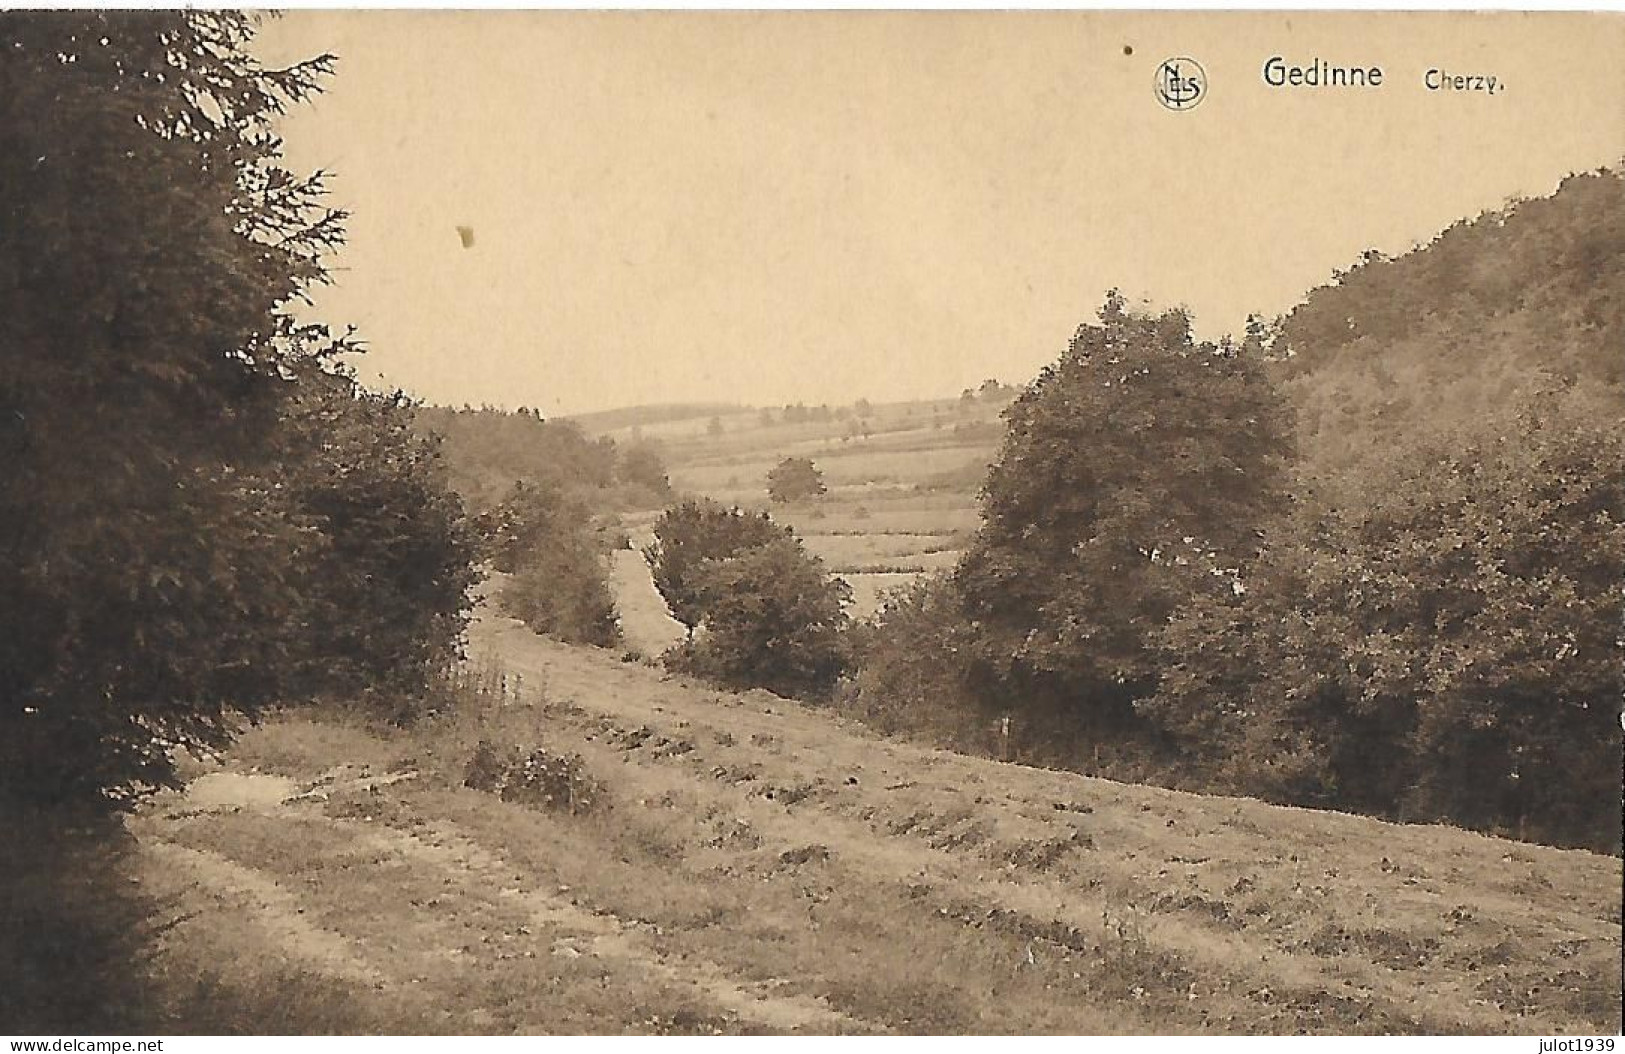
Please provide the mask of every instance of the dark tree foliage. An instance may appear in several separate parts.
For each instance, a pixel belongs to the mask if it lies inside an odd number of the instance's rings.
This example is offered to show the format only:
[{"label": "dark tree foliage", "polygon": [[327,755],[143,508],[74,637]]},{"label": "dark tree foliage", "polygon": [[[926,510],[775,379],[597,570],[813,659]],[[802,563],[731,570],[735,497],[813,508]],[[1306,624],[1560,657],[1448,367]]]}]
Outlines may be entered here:
[{"label": "dark tree foliage", "polygon": [[1427,246],[1394,258],[1368,250],[1354,266],[1338,273],[1280,321],[1273,351],[1289,373],[1309,373],[1343,357],[1368,357],[1396,344],[1409,343],[1421,329],[1443,338],[1434,350],[1436,366],[1449,359],[1470,367],[1480,355],[1474,343],[1448,337],[1454,325],[1493,330],[1496,321],[1519,315],[1546,318],[1565,334],[1558,343],[1513,342],[1507,349],[1526,366],[1570,381],[1588,377],[1616,387],[1625,384],[1625,359],[1613,337],[1625,328],[1625,169],[1617,167],[1566,178],[1552,196],[1522,201],[1456,223],[1433,238]]},{"label": "dark tree foliage", "polygon": [[768,498],[777,503],[790,503],[815,499],[827,491],[821,472],[809,458],[785,457],[769,473],[767,479]]},{"label": "dark tree foliage", "polygon": [[724,558],[704,561],[696,570],[699,600],[704,616],[700,635],[674,651],[672,664],[731,688],[762,687],[783,695],[817,699],[827,697],[846,666],[842,633],[848,621],[843,608],[851,599],[846,583],[827,574],[820,559],[806,551],[795,537],[782,535]]},{"label": "dark tree foliage", "polygon": [[1387,466],[1339,489],[1358,500],[1335,505],[1307,496],[1263,559],[1245,572],[1245,594],[1198,598],[1162,634],[1166,668],[1160,693],[1144,706],[1230,789],[1411,819],[1439,819],[1567,844],[1618,851],[1621,745],[1618,725],[1625,653],[1618,627],[1625,552],[1625,431],[1620,414],[1593,396],[1569,392],[1542,397],[1449,437],[1393,442]]},{"label": "dark tree foliage", "polygon": [[540,633],[568,642],[608,647],[619,641],[619,622],[606,566],[607,535],[596,528],[590,508],[562,484],[547,480],[516,483],[506,499],[477,518],[487,557],[495,569],[511,576],[499,593],[502,608]]},{"label": "dark tree foliage", "polygon": [[[978,727],[1001,709],[1086,721],[1088,740],[1140,753],[1156,780],[1408,819],[1429,819],[1618,853],[1625,654],[1619,619],[1625,556],[1625,386],[1621,386],[1625,181],[1618,170],[1567,179],[1555,195],[1455,225],[1426,247],[1394,260],[1370,252],[1280,321],[1250,317],[1240,348],[1194,344],[1182,316],[1130,316],[1117,298],[1006,413],[1010,431],[983,495],[984,526],[951,578],[898,598],[857,633],[856,709],[868,719],[975,747]],[[1297,459],[1287,475],[1289,420],[1258,364],[1277,375],[1296,412]]]},{"label": "dark tree foliage", "polygon": [[853,627],[851,650],[856,669],[849,707],[865,722],[883,732],[922,732],[941,743],[961,749],[986,750],[993,746],[987,732],[1004,712],[994,701],[978,697],[969,690],[972,632],[951,578],[942,576],[923,579],[887,598],[875,617]]},{"label": "dark tree foliage", "polygon": [[25,13],[0,15],[0,210],[0,441],[7,471],[0,475],[0,793],[47,801],[123,796],[123,787],[167,782],[172,772],[166,741],[220,746],[228,735],[228,709],[251,711],[282,693],[283,641],[272,631],[295,611],[286,559],[294,532],[266,499],[260,468],[294,368],[337,350],[324,329],[298,326],[286,309],[324,275],[322,259],[340,239],[342,215],[322,205],[320,179],[301,180],[282,168],[270,120],[312,91],[330,63],[325,57],[279,73],[261,68],[245,51],[252,20],[236,13]]},{"label": "dark tree foliage", "polygon": [[420,436],[412,427],[413,406],[402,395],[382,396],[362,390],[347,377],[321,373],[304,379],[282,427],[284,494],[290,519],[303,529],[299,552],[301,616],[296,622],[301,639],[291,650],[301,666],[295,692],[301,697],[365,697],[397,718],[411,715],[408,707],[457,660],[469,604],[468,591],[475,582],[476,538],[459,499],[448,485],[437,441]]},{"label": "dark tree foliage", "polygon": [[674,618],[686,627],[690,638],[706,616],[698,571],[706,561],[728,559],[741,551],[790,536],[790,529],[776,524],[764,513],[751,513],[707,499],[687,501],[668,509],[654,524],[654,541],[643,550],[653,581]]},{"label": "dark tree foliage", "polygon": [[976,631],[974,672],[978,690],[1011,698],[1016,706],[1049,713],[1063,726],[1121,730],[1133,722],[1132,701],[1153,689],[1158,675],[1152,635],[1194,593],[1231,588],[1230,573],[1256,551],[1259,525],[1284,499],[1284,471],[1290,451],[1290,415],[1258,361],[1230,345],[1196,342],[1182,312],[1146,315],[1129,312],[1114,292],[1101,310],[1098,324],[1081,326],[1061,360],[1044,370],[1007,411],[1008,433],[982,493],[983,525],[954,573],[967,618]]},{"label": "dark tree foliage", "polygon": [[1382,461],[1394,434],[1448,433],[1471,424],[1488,408],[1508,408],[1553,385],[1590,387],[1625,400],[1625,359],[1620,336],[1625,330],[1625,171],[1615,170],[1568,178],[1551,197],[1526,201],[1451,226],[1423,248],[1392,259],[1371,252],[1269,328],[1269,355],[1299,413],[1301,447],[1328,491],[1361,480],[1368,460]]},{"label": "dark tree foliage", "polygon": [[324,205],[321,176],[301,180],[282,168],[272,120],[312,92],[332,63],[326,56],[286,71],[266,71],[247,52],[256,20],[237,13],[22,13],[0,16],[0,163],[7,192],[0,234],[0,435],[8,468],[0,486],[0,796],[42,804],[121,804],[173,778],[172,748],[225,746],[238,713],[251,715],[268,703],[342,694],[405,699],[422,692],[457,651],[472,573],[460,506],[441,481],[434,447],[411,437],[400,401],[362,394],[334,363],[354,342],[295,319],[292,308],[326,277],[325,259],[343,240],[343,214]]},{"label": "dark tree foliage", "polygon": [[1219,786],[1284,800],[1454,823],[1618,852],[1621,745],[1618,722],[1625,672],[1619,632],[1620,584],[1625,578],[1621,355],[1625,330],[1625,179],[1617,170],[1569,178],[1554,195],[1456,224],[1423,248],[1393,260],[1370,252],[1275,325],[1250,325],[1251,341],[1266,348],[1299,410],[1302,450],[1295,507],[1270,528],[1266,553],[1239,573],[1247,592],[1195,596],[1162,633],[1165,668],[1160,691],[1141,710],[1180,741],[1189,769],[1204,768]]}]

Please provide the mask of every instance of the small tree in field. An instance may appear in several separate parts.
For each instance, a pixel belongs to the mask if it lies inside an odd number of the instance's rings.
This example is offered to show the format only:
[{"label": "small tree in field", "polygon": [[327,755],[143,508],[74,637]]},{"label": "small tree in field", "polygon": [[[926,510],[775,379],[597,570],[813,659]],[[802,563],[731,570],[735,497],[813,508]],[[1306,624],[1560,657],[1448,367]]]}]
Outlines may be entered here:
[{"label": "small tree in field", "polygon": [[767,481],[769,498],[776,503],[788,503],[811,500],[825,494],[827,490],[821,472],[809,458],[786,457],[768,474]]},{"label": "small tree in field", "polygon": [[638,443],[629,446],[620,452],[619,461],[616,467],[616,475],[620,482],[643,487],[659,498],[669,497],[672,490],[665,462],[658,449],[650,443]]},{"label": "small tree in field", "polygon": [[654,525],[655,540],[643,550],[654,583],[675,619],[684,625],[690,639],[705,616],[698,570],[707,561],[726,559],[744,550],[788,536],[788,529],[775,524],[765,513],[749,513],[706,498],[682,503],[667,510]]},{"label": "small tree in field", "polygon": [[789,528],[775,523],[766,513],[750,513],[703,498],[670,508],[655,525],[655,541],[643,551],[654,581],[672,613],[688,630],[687,642],[667,655],[669,663],[731,687],[764,687],[787,694],[825,695],[844,667],[842,632],[850,591],[843,581],[828,576],[818,558],[806,552]]}]

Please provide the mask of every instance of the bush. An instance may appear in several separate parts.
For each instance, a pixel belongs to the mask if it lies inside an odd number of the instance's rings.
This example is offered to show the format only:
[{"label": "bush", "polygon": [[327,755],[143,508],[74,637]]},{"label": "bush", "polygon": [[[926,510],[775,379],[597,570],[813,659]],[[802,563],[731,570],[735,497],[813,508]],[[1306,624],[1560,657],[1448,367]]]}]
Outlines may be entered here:
[{"label": "bush", "polygon": [[301,551],[303,613],[291,652],[301,662],[301,672],[290,690],[314,698],[342,696],[385,701],[397,718],[414,710],[402,701],[420,703],[458,659],[475,581],[476,538],[457,495],[449,488],[437,441],[420,437],[411,429],[412,407],[403,396],[382,396],[362,391],[347,377],[324,375],[308,378],[283,430],[288,448],[285,491],[292,519],[308,528]]},{"label": "bush", "polygon": [[525,749],[514,746],[499,748],[488,739],[480,739],[465,769],[465,786],[499,796],[502,800],[535,808],[568,812],[574,814],[590,811],[604,804],[603,786],[589,775],[581,756],[555,754],[541,747]]},{"label": "bush", "polygon": [[539,633],[572,644],[613,647],[620,641],[619,616],[601,554],[582,538],[564,538],[530,555],[504,585],[498,601],[501,609]]},{"label": "bush", "polygon": [[926,578],[887,597],[877,616],[853,629],[852,650],[856,670],[849,706],[860,719],[884,733],[919,732],[944,745],[984,752],[995,746],[987,732],[998,718],[997,708],[985,707],[969,690],[969,630],[951,581],[945,577]]},{"label": "bush", "polygon": [[586,506],[571,496],[561,485],[551,482],[523,481],[516,483],[508,498],[480,518],[479,524],[493,566],[511,575],[498,596],[499,607],[537,632],[567,643],[611,647],[620,641],[619,621],[605,560],[607,547],[615,541],[613,532],[598,531]]},{"label": "bush", "polygon": [[767,484],[769,498],[775,503],[787,503],[811,500],[825,494],[827,489],[821,472],[809,458],[786,457],[768,473]]},{"label": "bush", "polygon": [[842,633],[847,623],[844,606],[851,599],[847,584],[826,574],[821,560],[807,552],[794,537],[781,537],[722,559],[704,561],[695,576],[703,619],[701,633],[671,653],[670,665],[732,688],[762,687],[786,696],[827,697],[846,666]]}]

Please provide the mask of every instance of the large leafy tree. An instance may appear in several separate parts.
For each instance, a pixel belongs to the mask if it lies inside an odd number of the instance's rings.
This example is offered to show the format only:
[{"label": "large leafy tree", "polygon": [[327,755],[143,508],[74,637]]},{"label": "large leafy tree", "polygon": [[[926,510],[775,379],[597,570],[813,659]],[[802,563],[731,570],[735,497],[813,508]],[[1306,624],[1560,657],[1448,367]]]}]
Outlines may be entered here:
[{"label": "large leafy tree", "polygon": [[955,581],[973,629],[977,687],[1076,726],[1122,727],[1133,720],[1132,701],[1154,688],[1157,674],[1152,636],[1178,606],[1196,591],[1233,588],[1233,571],[1257,550],[1257,525],[1284,496],[1283,473],[1290,451],[1290,417],[1257,356],[1230,344],[1197,341],[1183,312],[1136,313],[1113,292],[1094,323],[1080,327],[1063,357],[1042,372],[1006,412],[1008,432],[982,494],[983,525],[955,572]]},{"label": "large leafy tree", "polygon": [[286,692],[301,603],[293,562],[302,528],[288,516],[269,441],[301,374],[347,347],[319,326],[300,325],[291,309],[325,275],[323,258],[342,238],[342,214],[324,205],[321,180],[298,178],[282,166],[272,120],[312,92],[331,63],[325,56],[283,71],[265,69],[247,53],[253,19],[230,12],[32,13],[0,15],[0,354],[0,711],[0,796],[45,801],[122,799],[129,789],[171,779],[171,744],[221,745],[229,733],[229,711],[251,711]]}]

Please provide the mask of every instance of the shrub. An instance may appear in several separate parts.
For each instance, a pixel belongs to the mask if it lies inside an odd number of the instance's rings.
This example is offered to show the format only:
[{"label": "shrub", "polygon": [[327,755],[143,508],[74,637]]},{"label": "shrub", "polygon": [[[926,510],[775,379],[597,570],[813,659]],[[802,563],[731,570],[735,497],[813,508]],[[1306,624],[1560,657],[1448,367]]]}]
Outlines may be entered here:
[{"label": "shrub", "polygon": [[607,546],[614,542],[613,532],[597,531],[587,507],[553,482],[521,481],[515,484],[507,499],[481,517],[479,522],[492,565],[511,574],[498,596],[501,608],[539,633],[570,643],[609,647],[619,642],[619,621],[605,560]]},{"label": "shrub", "polygon": [[313,698],[344,696],[386,702],[397,718],[413,711],[457,659],[475,580],[476,539],[458,498],[449,488],[437,441],[419,437],[411,428],[412,407],[403,396],[380,396],[360,390],[348,377],[323,375],[308,378],[282,430],[288,449],[285,492],[290,517],[307,528],[300,551],[302,614],[291,654],[298,657],[301,672],[289,690]]},{"label": "shrub", "polygon": [[613,648],[620,640],[619,617],[601,553],[585,538],[567,536],[531,554],[503,586],[498,602],[504,611],[539,633],[567,643]]},{"label": "shrub", "polygon": [[487,739],[480,739],[465,769],[465,786],[499,796],[502,800],[531,807],[578,814],[604,805],[603,786],[588,773],[580,755],[555,754],[541,747],[526,749],[514,746],[500,748]]},{"label": "shrub", "polygon": [[827,492],[821,471],[807,458],[785,457],[767,476],[768,497],[775,503],[787,503],[811,500]]},{"label": "shrub", "polygon": [[852,630],[852,651],[856,669],[849,706],[861,720],[883,732],[920,732],[948,746],[985,751],[992,745],[986,731],[997,718],[994,708],[985,707],[969,692],[969,626],[963,615],[951,579],[931,576],[888,596],[876,616]]},{"label": "shrub", "polygon": [[672,652],[671,665],[732,688],[762,687],[787,696],[827,697],[846,666],[842,633],[847,621],[843,606],[850,601],[850,590],[843,581],[826,575],[822,561],[808,553],[794,537],[781,537],[727,557],[703,562],[696,573],[699,606],[703,614],[702,633]]}]

